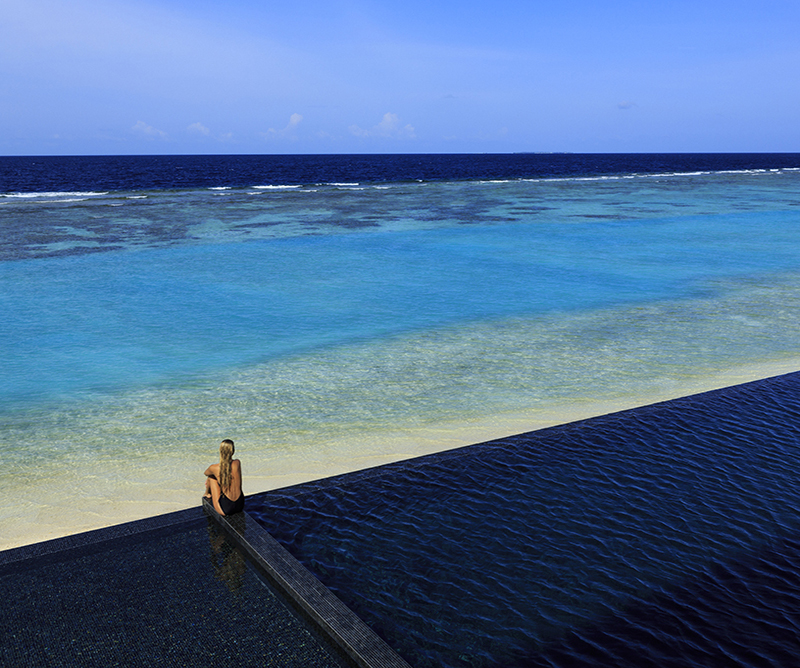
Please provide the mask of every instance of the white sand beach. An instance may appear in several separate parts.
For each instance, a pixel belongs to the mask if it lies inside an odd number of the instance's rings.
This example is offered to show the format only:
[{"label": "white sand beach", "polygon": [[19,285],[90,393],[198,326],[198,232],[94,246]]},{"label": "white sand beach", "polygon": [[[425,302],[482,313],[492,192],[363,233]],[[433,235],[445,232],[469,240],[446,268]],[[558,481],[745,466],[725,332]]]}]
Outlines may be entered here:
[{"label": "white sand beach", "polygon": [[[320,441],[314,448],[291,450],[265,461],[248,449],[246,441],[240,442],[238,454],[243,463],[246,493],[251,494],[292,485],[552,426],[796,371],[800,368],[800,357],[736,367],[699,379],[688,379],[679,386],[645,396],[631,396],[621,392],[601,398],[541,405],[529,411],[488,415],[454,423],[442,423],[351,435],[343,438]],[[184,509],[199,504],[203,487],[202,471],[210,461],[173,456],[156,470],[146,464],[133,462],[128,470],[111,469],[103,479],[93,476],[88,482],[76,471],[68,471],[48,483],[48,501],[22,496],[14,506],[6,505],[0,512],[0,549],[4,550]]]}]

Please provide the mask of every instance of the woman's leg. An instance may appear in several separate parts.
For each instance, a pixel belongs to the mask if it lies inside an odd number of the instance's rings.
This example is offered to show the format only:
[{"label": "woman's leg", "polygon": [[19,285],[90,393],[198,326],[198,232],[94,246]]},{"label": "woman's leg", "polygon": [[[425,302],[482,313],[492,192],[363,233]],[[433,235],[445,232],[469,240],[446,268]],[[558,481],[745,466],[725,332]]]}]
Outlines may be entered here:
[{"label": "woman's leg", "polygon": [[206,479],[206,490],[210,495],[214,508],[219,514],[224,516],[224,513],[220,507],[219,500],[221,493],[221,489],[219,484],[215,478],[209,476]]}]

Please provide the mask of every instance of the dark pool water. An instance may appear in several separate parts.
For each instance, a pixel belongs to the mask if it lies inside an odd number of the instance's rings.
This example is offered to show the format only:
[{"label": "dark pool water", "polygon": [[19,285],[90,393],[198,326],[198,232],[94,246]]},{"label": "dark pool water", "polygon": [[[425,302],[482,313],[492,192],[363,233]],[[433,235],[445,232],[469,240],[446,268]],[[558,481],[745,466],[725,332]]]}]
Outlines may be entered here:
[{"label": "dark pool water", "polygon": [[413,666],[800,666],[800,373],[788,375],[536,432],[251,497],[248,511]]},{"label": "dark pool water", "polygon": [[[130,529],[143,523],[132,523],[2,553],[0,560],[0,665],[4,668],[107,668],[111,666],[166,668],[208,666],[231,668],[274,666],[280,668],[344,668],[349,665],[267,581],[199,508],[171,515],[191,515],[193,519],[140,533]],[[75,547],[50,551],[45,548],[54,543],[70,542],[74,538]],[[112,537],[102,540],[93,539],[98,534]],[[12,558],[22,550],[26,558]]]}]

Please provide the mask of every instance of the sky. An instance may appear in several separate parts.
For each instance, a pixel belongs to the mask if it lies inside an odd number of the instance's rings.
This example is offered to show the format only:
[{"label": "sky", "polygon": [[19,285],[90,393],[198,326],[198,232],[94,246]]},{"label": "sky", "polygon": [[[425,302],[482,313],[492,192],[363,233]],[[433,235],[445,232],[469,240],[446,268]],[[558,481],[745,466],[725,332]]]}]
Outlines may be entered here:
[{"label": "sky", "polygon": [[0,0],[0,155],[31,155],[573,152],[800,152],[800,2],[796,0],[668,0],[508,0],[496,3],[468,0],[334,0],[291,3],[253,0]]}]

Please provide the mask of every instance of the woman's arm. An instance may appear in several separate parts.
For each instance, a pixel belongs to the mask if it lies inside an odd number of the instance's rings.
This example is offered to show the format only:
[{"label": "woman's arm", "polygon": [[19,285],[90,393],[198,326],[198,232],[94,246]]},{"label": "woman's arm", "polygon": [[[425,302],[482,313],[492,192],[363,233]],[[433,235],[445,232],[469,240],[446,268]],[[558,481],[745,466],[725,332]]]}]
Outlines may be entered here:
[{"label": "woman's arm", "polygon": [[208,467],[204,473],[205,476],[209,477],[213,477],[218,480],[219,474],[219,464],[213,464]]}]

